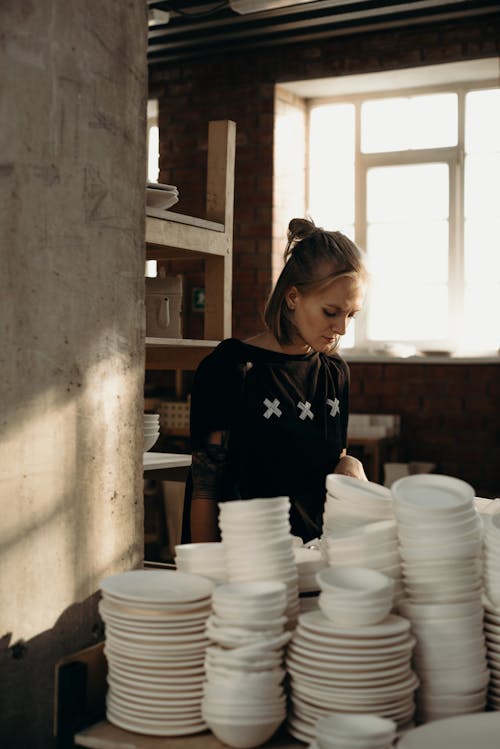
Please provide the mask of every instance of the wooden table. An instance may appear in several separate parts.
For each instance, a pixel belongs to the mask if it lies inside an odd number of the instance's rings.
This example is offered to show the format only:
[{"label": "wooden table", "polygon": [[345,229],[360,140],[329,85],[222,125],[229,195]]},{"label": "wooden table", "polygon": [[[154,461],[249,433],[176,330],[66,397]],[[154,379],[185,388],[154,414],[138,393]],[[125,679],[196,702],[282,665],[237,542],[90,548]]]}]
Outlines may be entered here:
[{"label": "wooden table", "polygon": [[[75,735],[74,740],[76,745],[86,747],[90,749],[227,749],[227,745],[218,740],[210,731],[190,736],[164,738],[133,733],[114,726],[107,721],[103,721],[92,726]],[[294,740],[282,727],[270,741],[262,745],[262,749],[296,749],[306,746],[301,742]]]}]

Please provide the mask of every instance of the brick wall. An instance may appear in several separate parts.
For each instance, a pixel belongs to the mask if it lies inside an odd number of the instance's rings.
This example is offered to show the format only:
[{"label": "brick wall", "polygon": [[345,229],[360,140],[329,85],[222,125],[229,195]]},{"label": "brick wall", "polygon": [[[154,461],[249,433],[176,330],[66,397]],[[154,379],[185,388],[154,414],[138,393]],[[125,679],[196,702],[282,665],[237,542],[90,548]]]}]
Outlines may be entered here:
[{"label": "brick wall", "polygon": [[432,461],[436,463],[438,472],[462,478],[472,484],[478,496],[500,496],[500,367],[496,364],[418,364],[414,363],[368,364],[351,362],[350,366],[351,374],[351,411],[363,413],[399,413],[401,417],[400,460]]},{"label": "brick wall", "polygon": [[[238,338],[253,335],[261,329],[262,311],[271,286],[279,242],[273,219],[283,224],[283,209],[273,202],[276,176],[273,171],[275,114],[280,112],[276,97],[276,84],[292,80],[387,70],[498,55],[500,51],[500,15],[484,20],[460,21],[352,35],[312,42],[169,63],[163,68],[154,68],[150,75],[150,95],[160,99],[160,181],[178,185],[181,198],[176,210],[203,216],[208,120],[232,118],[237,124],[235,183],[233,295],[233,331]],[[493,477],[493,468],[477,469],[477,463],[491,463],[494,445],[499,441],[493,427],[495,416],[482,396],[467,402],[466,410],[446,401],[454,390],[463,401],[465,387],[484,390],[484,382],[494,376],[489,367],[428,366],[396,365],[394,370],[384,365],[381,391],[378,365],[354,365],[353,386],[358,378],[363,390],[353,394],[354,410],[395,412],[397,403],[405,425],[404,448],[412,459],[437,459],[442,469],[458,475],[476,477],[475,490],[500,494],[500,479]],[[474,438],[463,442],[464,417]]]}]

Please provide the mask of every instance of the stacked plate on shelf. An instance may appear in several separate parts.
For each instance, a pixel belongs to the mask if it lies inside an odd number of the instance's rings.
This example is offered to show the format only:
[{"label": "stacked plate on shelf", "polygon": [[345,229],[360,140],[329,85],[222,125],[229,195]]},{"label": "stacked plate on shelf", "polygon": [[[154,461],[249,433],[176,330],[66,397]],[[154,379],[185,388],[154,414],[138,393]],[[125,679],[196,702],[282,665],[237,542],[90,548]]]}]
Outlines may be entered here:
[{"label": "stacked plate on shelf", "polygon": [[415,707],[414,694],[418,681],[411,667],[411,658],[415,640],[410,631],[410,624],[407,619],[391,614],[380,624],[363,627],[337,627],[319,611],[312,611],[300,615],[299,622],[288,648],[286,664],[290,680],[290,709],[288,717],[288,729],[294,737],[307,743],[314,739],[317,719],[332,712],[353,714],[369,713],[392,719],[402,728],[412,721]]},{"label": "stacked plate on shelf", "polygon": [[161,210],[166,210],[178,202],[179,196],[178,190],[176,186],[153,182],[148,181],[146,188],[146,201],[147,207],[149,207]]},{"label": "stacked plate on shelf", "polygon": [[208,643],[205,632],[206,622],[210,612],[213,583],[205,578],[169,570],[133,570],[108,577],[101,581],[102,599],[99,604],[99,611],[105,624],[105,653],[108,664],[107,718],[112,723],[127,730],[150,735],[169,736],[193,734],[207,729],[200,710],[203,687],[205,650]]},{"label": "stacked plate on shelf", "polygon": [[316,740],[310,745],[309,749],[368,749],[391,749],[396,737],[396,724],[392,720],[374,715],[366,714],[348,715],[341,713],[331,713],[320,718],[317,723],[315,729]]},{"label": "stacked plate on shelf", "polygon": [[285,583],[287,594],[287,602],[286,615],[288,619],[287,627],[291,630],[295,626],[299,610],[298,593],[298,576],[294,553],[294,542],[290,532],[289,512],[290,502],[289,497],[274,497],[232,501],[219,503],[219,523],[224,550],[227,574],[230,582],[273,580]]},{"label": "stacked plate on shelf", "polygon": [[144,413],[144,432],[143,436],[144,442],[143,451],[146,452],[152,448],[159,438],[160,432],[159,414],[148,414]]}]

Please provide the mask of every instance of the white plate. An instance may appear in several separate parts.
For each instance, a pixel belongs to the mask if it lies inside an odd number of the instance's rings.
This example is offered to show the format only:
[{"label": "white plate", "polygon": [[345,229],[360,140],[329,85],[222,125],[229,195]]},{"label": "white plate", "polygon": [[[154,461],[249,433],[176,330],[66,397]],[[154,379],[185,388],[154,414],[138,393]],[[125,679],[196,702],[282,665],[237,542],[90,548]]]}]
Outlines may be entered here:
[{"label": "white plate", "polygon": [[389,504],[392,500],[391,491],[386,487],[370,481],[366,481],[352,477],[339,474],[329,474],[326,478],[326,488],[328,493],[335,497],[350,498],[354,497],[356,501],[361,502],[365,499],[369,501],[378,500],[386,500]]},{"label": "white plate", "polygon": [[399,657],[409,657],[416,643],[416,638],[409,636],[393,645],[369,648],[347,647],[340,646],[336,648],[329,647],[327,652],[324,648],[314,650],[302,639],[294,639],[287,650],[293,654],[299,655],[309,662],[319,661],[326,664],[333,662],[353,664],[358,664],[384,662],[388,659]]},{"label": "white plate", "polygon": [[320,675],[316,672],[312,674],[308,669],[297,665],[288,660],[287,663],[287,669],[293,680],[307,685],[308,684],[312,687],[340,689],[344,688],[349,689],[359,687],[369,689],[380,686],[388,685],[403,681],[411,675],[411,669],[409,664],[404,664],[385,671],[365,672],[364,673],[354,672],[348,675],[344,672],[332,671],[328,676]]},{"label": "white plate", "polygon": [[368,626],[358,627],[340,627],[336,626],[329,620],[324,615],[320,610],[303,613],[299,618],[299,624],[300,628],[324,635],[331,635],[332,637],[339,638],[345,637],[351,639],[369,640],[381,638],[382,639],[407,632],[410,630],[410,622],[406,619],[397,615],[391,614],[381,623]]},{"label": "white plate", "polygon": [[493,712],[472,714],[443,719],[419,726],[407,732],[399,741],[398,749],[431,749],[445,747],[452,747],[456,749],[498,749],[500,732],[500,713]]},{"label": "white plate", "polygon": [[368,672],[380,670],[397,666],[410,661],[412,654],[411,648],[388,657],[384,657],[369,658],[365,656],[350,656],[338,655],[325,659],[316,653],[312,655],[305,655],[303,651],[292,648],[288,648],[287,661],[291,661],[297,665],[308,667],[309,674],[317,672],[319,676],[325,671],[329,673],[334,670],[341,672]]},{"label": "white plate", "polygon": [[107,708],[107,718],[109,722],[123,729],[138,733],[142,733],[148,735],[167,736],[178,736],[189,735],[202,732],[209,729],[205,722],[195,723],[189,722],[182,724],[179,722],[162,721],[154,724],[150,720],[145,722],[130,718],[127,714],[114,708]]},{"label": "white plate", "polygon": [[204,577],[170,570],[132,570],[104,578],[101,582],[101,588],[105,594],[125,602],[138,602],[173,605],[190,603],[211,598],[215,585]]}]

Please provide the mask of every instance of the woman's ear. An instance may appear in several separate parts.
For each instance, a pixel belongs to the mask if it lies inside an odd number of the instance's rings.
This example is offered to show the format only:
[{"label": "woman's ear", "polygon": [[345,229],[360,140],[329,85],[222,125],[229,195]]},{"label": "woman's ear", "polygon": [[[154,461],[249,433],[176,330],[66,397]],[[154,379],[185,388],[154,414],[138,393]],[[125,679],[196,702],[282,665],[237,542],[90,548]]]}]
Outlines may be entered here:
[{"label": "woman's ear", "polygon": [[294,310],[296,305],[297,298],[299,293],[296,287],[292,285],[287,291],[285,295],[285,299],[287,306],[289,310]]}]

